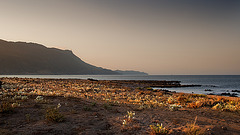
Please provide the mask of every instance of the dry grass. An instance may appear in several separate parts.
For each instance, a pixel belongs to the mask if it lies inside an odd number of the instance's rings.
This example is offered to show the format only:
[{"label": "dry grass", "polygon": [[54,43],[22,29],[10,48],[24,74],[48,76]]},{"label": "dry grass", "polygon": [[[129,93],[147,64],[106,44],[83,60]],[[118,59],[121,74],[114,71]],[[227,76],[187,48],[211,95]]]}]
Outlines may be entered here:
[{"label": "dry grass", "polygon": [[150,135],[165,135],[169,134],[169,130],[167,128],[163,127],[162,122],[161,124],[151,125],[150,126]]},{"label": "dry grass", "polygon": [[61,114],[58,108],[54,107],[54,108],[51,107],[46,109],[46,112],[45,116],[46,120],[53,122],[63,122],[64,121],[64,117],[63,114]]},{"label": "dry grass", "polygon": [[188,135],[204,135],[205,134],[203,130],[196,124],[197,120],[197,117],[196,117],[194,122],[190,124],[188,123],[186,126],[188,127],[185,129],[185,133]]},{"label": "dry grass", "polygon": [[[121,126],[121,131],[134,134],[139,132],[144,133],[142,130],[149,131],[146,127],[152,123],[150,117],[155,117],[159,115],[162,117],[157,119],[157,122],[164,118],[168,119],[175,116],[180,114],[185,117],[185,121],[189,119],[188,112],[193,112],[197,113],[197,109],[201,110],[204,114],[206,107],[210,113],[213,109],[213,113],[220,115],[224,111],[228,113],[239,115],[240,105],[239,98],[214,97],[198,94],[187,94],[169,93],[158,90],[153,91],[142,88],[144,90],[138,89],[136,91],[135,87],[128,87],[118,84],[112,84],[108,82],[93,82],[84,80],[33,79],[23,78],[6,78],[2,79],[5,85],[0,92],[0,115],[4,114],[8,114],[12,115],[13,110],[18,110],[15,112],[19,113],[21,109],[29,107],[33,110],[37,108],[40,110],[43,108],[47,108],[43,114],[43,117],[48,121],[55,123],[62,122],[66,119],[70,120],[71,115],[81,116],[80,112],[84,114],[85,119],[92,118],[93,124],[96,119],[103,120],[112,120],[117,130]],[[173,129],[187,125],[181,121],[177,124],[173,124],[175,128],[167,129],[159,124],[150,126],[151,130],[150,134],[167,134],[171,131],[174,135]],[[59,107],[48,107],[56,101],[52,100],[58,97],[62,99],[60,101],[64,100],[73,102],[72,99],[78,99],[77,103],[71,105],[63,104],[64,108],[68,108],[68,109],[60,111]],[[203,133],[199,125],[196,124],[197,116],[195,121],[187,126],[186,130],[180,132],[184,132],[190,135]],[[42,120],[41,118],[41,112],[36,113],[40,116],[39,118],[34,118],[30,112],[26,112],[23,116],[24,121],[30,124],[33,122],[37,122]],[[141,118],[149,117],[147,120],[143,119],[135,119],[135,112],[129,111],[125,117],[122,111],[133,110],[140,114]],[[80,102],[80,99],[85,100],[81,107],[76,108],[77,104]],[[106,117],[102,118],[103,113],[107,114],[112,113],[111,118]],[[101,115],[97,114],[93,116],[90,115],[94,112],[102,111]],[[2,124],[5,125],[10,125],[8,120]],[[168,128],[171,124],[168,120],[166,125]],[[153,115],[153,111],[159,111]],[[237,120],[233,119],[231,120],[235,122]],[[32,103],[35,105],[31,108]],[[147,112],[147,116],[143,114]],[[174,116],[168,116],[171,114]],[[195,114],[191,114],[192,117]]]}]

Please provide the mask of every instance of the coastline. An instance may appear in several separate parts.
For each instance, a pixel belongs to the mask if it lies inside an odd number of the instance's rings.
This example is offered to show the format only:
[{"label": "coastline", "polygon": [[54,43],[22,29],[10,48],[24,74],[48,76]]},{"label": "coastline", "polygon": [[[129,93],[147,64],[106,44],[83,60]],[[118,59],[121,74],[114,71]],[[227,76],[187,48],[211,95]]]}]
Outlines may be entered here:
[{"label": "coastline", "polygon": [[[167,88],[167,90],[186,93],[205,94],[221,95],[232,96],[240,96],[240,83],[239,85],[240,76],[238,75],[150,75],[146,76],[114,75],[11,75],[13,76],[7,75],[0,75],[0,77],[8,77],[29,78],[41,78],[58,79],[62,78],[63,79],[84,79],[93,78],[99,80],[156,80],[177,81],[181,81],[182,86],[183,85],[201,85],[201,87],[189,87]],[[159,89],[163,89],[161,88],[156,88]],[[211,91],[206,91],[206,90],[210,90]]]},{"label": "coastline", "polygon": [[[112,81],[106,80],[61,79],[13,78],[0,78],[3,83],[3,87],[0,94],[1,104],[8,102],[12,104],[19,103],[20,105],[12,108],[14,113],[0,113],[1,117],[1,121],[9,120],[9,124],[2,122],[5,127],[0,129],[1,131],[5,131],[11,133],[18,133],[22,132],[26,134],[43,133],[51,129],[56,133],[75,134],[88,134],[92,133],[107,134],[115,133],[130,134],[147,134],[152,132],[150,126],[157,123],[162,124],[167,128],[171,134],[183,134],[187,132],[186,124],[193,122],[195,117],[198,117],[197,123],[196,127],[201,128],[201,132],[217,134],[240,134],[239,118],[240,120],[240,97],[229,97],[212,95],[177,93],[159,89],[157,90],[149,88],[149,83],[138,81],[130,81],[116,80]],[[48,106],[58,105],[59,102],[61,104],[60,111],[65,117],[65,121],[60,124],[52,123],[47,122],[44,117],[44,111]],[[135,118],[129,121],[127,125],[123,125],[127,111],[134,111],[136,114]],[[27,114],[40,117],[26,122],[25,117],[20,119],[18,115],[23,116]],[[41,102],[36,102],[37,96],[41,96],[47,101]],[[75,128],[64,131],[61,128],[65,127],[69,124]],[[15,119],[17,126],[14,130],[9,130],[15,125],[12,123]],[[82,122],[74,119],[79,116]],[[32,128],[31,131],[26,131],[28,126]],[[27,96],[27,99],[20,99],[24,96]],[[20,126],[21,120],[25,126]],[[47,127],[43,126],[48,123]],[[106,125],[103,127],[100,125]]]}]

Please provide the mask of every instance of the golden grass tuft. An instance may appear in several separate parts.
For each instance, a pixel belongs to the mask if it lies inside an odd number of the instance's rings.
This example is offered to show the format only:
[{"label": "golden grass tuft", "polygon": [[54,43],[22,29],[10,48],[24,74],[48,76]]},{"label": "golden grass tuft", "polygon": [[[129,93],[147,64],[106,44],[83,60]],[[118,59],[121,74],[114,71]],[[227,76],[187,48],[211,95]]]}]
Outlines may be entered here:
[{"label": "golden grass tuft", "polygon": [[204,135],[205,134],[203,130],[197,125],[196,124],[197,120],[197,116],[196,115],[195,121],[193,123],[189,124],[189,123],[186,125],[187,127],[185,130],[186,135]]}]

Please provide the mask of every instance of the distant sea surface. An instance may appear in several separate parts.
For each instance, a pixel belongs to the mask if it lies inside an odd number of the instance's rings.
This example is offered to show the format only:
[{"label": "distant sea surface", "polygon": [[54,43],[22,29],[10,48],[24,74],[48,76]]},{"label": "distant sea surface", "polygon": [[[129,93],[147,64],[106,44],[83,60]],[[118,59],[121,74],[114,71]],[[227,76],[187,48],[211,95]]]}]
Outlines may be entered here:
[{"label": "distant sea surface", "polygon": [[[232,92],[232,90],[236,90],[240,91],[240,75],[148,75],[144,76],[114,75],[0,75],[0,77],[7,77],[36,78],[52,78],[61,79],[59,78],[66,79],[86,79],[91,78],[101,80],[158,80],[177,81],[181,81],[181,84],[195,84],[202,85],[201,87],[197,87],[177,88],[163,88],[165,89],[178,92],[190,93],[203,94],[208,94],[210,93],[220,95],[218,94],[225,93],[231,93],[239,94],[236,96],[240,96],[240,93],[234,92]],[[204,91],[206,90],[213,90],[211,91]]]}]

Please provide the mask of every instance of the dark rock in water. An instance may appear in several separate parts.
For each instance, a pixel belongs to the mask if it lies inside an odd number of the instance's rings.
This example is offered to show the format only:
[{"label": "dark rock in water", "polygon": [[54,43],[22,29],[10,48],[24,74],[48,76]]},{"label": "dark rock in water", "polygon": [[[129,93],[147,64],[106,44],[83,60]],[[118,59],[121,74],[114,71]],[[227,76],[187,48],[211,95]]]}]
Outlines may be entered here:
[{"label": "dark rock in water", "polygon": [[238,97],[238,94],[234,93],[229,96],[233,97]]},{"label": "dark rock in water", "polygon": [[206,91],[212,91],[214,90],[208,89],[203,90]]},{"label": "dark rock in water", "polygon": [[203,86],[210,87],[217,87],[214,85],[205,85]]},{"label": "dark rock in water", "polygon": [[93,81],[99,81],[96,79],[89,78],[86,80]]},{"label": "dark rock in water", "polygon": [[203,85],[198,85],[193,84],[189,85],[181,85],[181,87],[201,87]]},{"label": "dark rock in water", "polygon": [[228,96],[233,97],[237,97],[238,94],[234,93],[230,94],[232,93],[221,93],[222,96]]},{"label": "dark rock in water", "polygon": [[221,93],[221,95],[228,96],[232,94],[229,93]]},{"label": "dark rock in water", "polygon": [[209,93],[206,95],[216,95],[213,93]]},{"label": "dark rock in water", "polygon": [[232,92],[235,92],[240,93],[240,90],[232,90]]},{"label": "dark rock in water", "polygon": [[170,90],[163,89],[160,91],[168,92],[172,92]]}]

